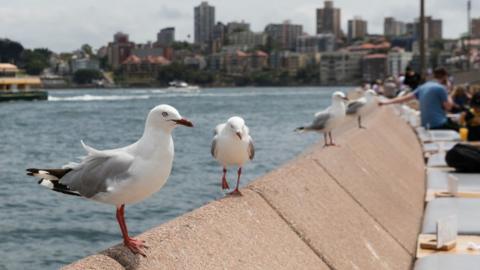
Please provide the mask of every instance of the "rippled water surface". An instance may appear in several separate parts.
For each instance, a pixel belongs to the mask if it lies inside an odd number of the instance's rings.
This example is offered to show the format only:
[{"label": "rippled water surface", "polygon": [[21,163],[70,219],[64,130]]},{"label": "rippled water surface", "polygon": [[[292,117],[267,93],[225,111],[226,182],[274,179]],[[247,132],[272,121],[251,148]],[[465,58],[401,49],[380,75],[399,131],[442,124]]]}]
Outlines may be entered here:
[{"label": "rippled water surface", "polygon": [[[39,186],[33,178],[25,176],[24,170],[28,167],[52,167],[59,166],[84,154],[79,142],[82,138],[87,144],[99,149],[115,148],[135,142],[143,132],[144,120],[149,110],[156,105],[165,103],[175,106],[183,116],[189,118],[196,126],[192,129],[180,127],[174,131],[175,157],[172,173],[167,183],[162,190],[143,202],[126,208],[126,217],[130,232],[134,235],[181,215],[223,195],[220,187],[221,167],[210,157],[210,144],[214,126],[234,115],[243,116],[255,141],[256,151],[255,160],[244,168],[242,185],[295,157],[319,138],[314,134],[294,134],[294,128],[309,122],[314,112],[328,106],[333,88],[234,88],[230,89],[204,89],[194,93],[181,93],[164,90],[51,90],[49,101],[0,103],[0,269],[53,269],[104,249],[121,241],[121,235],[115,219],[115,209],[111,206],[53,192]],[[229,179],[233,187],[235,172],[232,168]]]}]

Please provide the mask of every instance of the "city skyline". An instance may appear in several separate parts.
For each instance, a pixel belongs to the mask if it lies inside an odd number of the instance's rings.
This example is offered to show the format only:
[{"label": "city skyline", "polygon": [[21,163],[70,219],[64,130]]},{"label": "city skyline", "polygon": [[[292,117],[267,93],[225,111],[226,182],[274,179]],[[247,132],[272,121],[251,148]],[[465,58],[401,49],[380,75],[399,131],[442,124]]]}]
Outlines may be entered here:
[{"label": "city skyline", "polygon": [[[53,0],[39,5],[35,0],[26,0],[21,3],[13,2],[2,3],[0,10],[0,37],[13,39],[22,43],[26,47],[47,47],[57,52],[70,51],[78,48],[85,42],[97,48],[111,41],[114,33],[121,31],[129,34],[132,41],[139,42],[154,41],[159,30],[168,27],[175,27],[175,39],[193,41],[194,32],[193,25],[193,9],[202,1],[179,1],[167,4],[152,0],[141,0],[134,3],[123,0],[118,1],[106,0],[96,4],[93,0],[72,3],[67,8],[61,0]],[[207,1],[215,7],[216,21],[226,22],[243,20],[251,24],[252,31],[263,31],[268,23],[279,23],[285,20],[289,20],[296,24],[301,24],[305,32],[311,35],[316,34],[316,8],[323,8],[323,1],[308,1],[300,0],[293,3],[287,0],[256,2],[252,0],[245,0],[240,3],[232,1]],[[368,22],[369,33],[383,34],[383,19],[392,16],[401,21],[411,21],[418,16],[419,0],[407,0],[400,3],[383,3],[379,0],[370,0],[369,5],[351,0],[338,0],[334,2],[335,7],[341,9],[341,28],[345,34],[347,30],[347,21],[359,15]],[[426,14],[443,20],[443,37],[448,38],[457,38],[467,30],[466,1],[456,2],[445,0],[426,1]],[[474,8],[480,4],[480,0],[473,0],[472,19],[480,15]],[[28,5],[31,9],[24,9]]]}]

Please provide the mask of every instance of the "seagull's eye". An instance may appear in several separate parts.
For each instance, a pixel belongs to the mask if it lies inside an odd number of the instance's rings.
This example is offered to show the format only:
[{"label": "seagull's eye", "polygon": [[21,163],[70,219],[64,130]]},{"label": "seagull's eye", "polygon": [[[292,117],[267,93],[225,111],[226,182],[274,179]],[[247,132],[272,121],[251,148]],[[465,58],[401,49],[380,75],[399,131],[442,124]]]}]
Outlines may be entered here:
[{"label": "seagull's eye", "polygon": [[233,124],[232,123],[230,126],[233,130],[234,128]]},{"label": "seagull's eye", "polygon": [[166,112],[162,112],[162,116],[165,117],[169,116],[168,115],[168,113]]}]

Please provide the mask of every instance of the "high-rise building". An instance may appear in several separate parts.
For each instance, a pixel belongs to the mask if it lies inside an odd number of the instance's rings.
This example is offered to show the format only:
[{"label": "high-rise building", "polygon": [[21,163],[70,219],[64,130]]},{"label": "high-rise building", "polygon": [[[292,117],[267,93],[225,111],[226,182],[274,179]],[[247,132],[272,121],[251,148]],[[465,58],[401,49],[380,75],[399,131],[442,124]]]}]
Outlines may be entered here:
[{"label": "high-rise building", "polygon": [[406,33],[409,37],[410,36],[414,37],[416,33],[416,23],[410,22],[411,23],[406,23]]},{"label": "high-rise building", "polygon": [[[442,29],[442,20],[440,19],[434,19],[430,16],[426,16],[425,19],[424,31],[426,40],[434,40],[441,39],[443,38]],[[420,36],[420,20],[417,18],[414,23],[413,32],[413,36],[418,39]]]},{"label": "high-rise building", "polygon": [[296,51],[300,53],[310,53],[327,52],[331,52],[335,50],[335,36],[330,33],[326,34],[320,34],[313,36],[304,35],[297,38],[297,42]]},{"label": "high-rise building", "polygon": [[386,17],[384,20],[384,35],[388,37],[396,37],[405,35],[407,32],[407,26],[405,22],[399,21],[392,17]]},{"label": "high-rise building", "polygon": [[297,37],[301,36],[303,33],[303,25],[291,24],[290,21],[286,21],[281,24],[268,24],[265,29],[265,32],[274,45],[275,46],[281,49],[294,50],[296,46]]},{"label": "high-rise building", "polygon": [[341,25],[341,12],[339,8],[334,8],[333,1],[324,1],[324,9],[317,9],[317,13],[316,24],[317,34],[332,33],[338,38],[342,36]]},{"label": "high-rise building", "polygon": [[222,40],[222,42],[225,38],[226,32],[226,26],[221,22],[217,22],[214,27],[213,30],[212,35],[212,39],[215,40]]},{"label": "high-rise building", "polygon": [[200,44],[204,44],[210,42],[212,39],[213,30],[215,23],[215,8],[207,3],[209,2],[201,2],[201,4],[194,8],[194,39],[195,43]]},{"label": "high-rise building", "polygon": [[239,22],[231,22],[227,23],[226,28],[226,30],[227,34],[233,34],[231,33],[241,32],[250,31],[250,24],[243,21]]},{"label": "high-rise building", "polygon": [[367,34],[367,21],[363,20],[359,17],[356,17],[352,20],[348,20],[348,39],[350,40],[360,38],[364,38]]},{"label": "high-rise building", "polygon": [[121,32],[117,32],[114,36],[114,41],[109,43],[108,48],[108,64],[115,70],[119,68],[124,60],[125,60],[130,56],[131,52],[135,46],[135,44],[129,41],[129,35]]},{"label": "high-rise building", "polygon": [[475,18],[471,20],[471,31],[472,37],[479,38],[480,38],[480,18]]},{"label": "high-rise building", "polygon": [[169,27],[167,28],[161,29],[159,33],[157,35],[157,45],[160,46],[170,46],[175,40],[175,28],[173,27]]},{"label": "high-rise building", "polygon": [[320,66],[320,80],[321,84],[328,85],[343,85],[346,83],[353,83],[351,82],[359,83],[362,79],[362,61],[363,57],[368,53],[366,52],[360,52],[338,51],[333,52],[327,52],[321,54]]},{"label": "high-rise building", "polygon": [[400,48],[395,48],[388,52],[387,57],[387,65],[388,75],[395,76],[400,76],[400,74],[404,73],[411,60],[412,60],[413,54],[412,52],[407,52],[404,50]]},{"label": "high-rise building", "polygon": [[242,46],[247,49],[251,49],[256,47],[258,46],[262,46],[266,45],[267,41],[267,36],[264,32],[256,33],[249,31],[243,31],[241,32],[235,32],[228,35],[228,37],[229,45],[240,46]]},{"label": "high-rise building", "polygon": [[431,40],[436,40],[441,39],[443,38],[442,27],[442,20],[440,19],[433,19],[430,17],[428,17],[428,38]]}]

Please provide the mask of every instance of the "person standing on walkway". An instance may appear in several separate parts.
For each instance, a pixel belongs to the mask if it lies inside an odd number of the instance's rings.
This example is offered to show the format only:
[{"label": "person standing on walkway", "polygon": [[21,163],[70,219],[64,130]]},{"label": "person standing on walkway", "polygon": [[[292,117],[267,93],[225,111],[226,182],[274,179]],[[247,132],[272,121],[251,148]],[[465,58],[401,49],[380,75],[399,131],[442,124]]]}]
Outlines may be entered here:
[{"label": "person standing on walkway", "polygon": [[417,88],[415,91],[404,96],[379,102],[379,105],[385,105],[403,103],[414,99],[418,99],[420,104],[421,120],[422,126],[431,129],[458,129],[458,125],[447,118],[446,112],[451,110],[453,105],[451,97],[450,98],[446,87],[448,83],[448,73],[445,68],[436,68],[433,73],[434,79],[425,83]]},{"label": "person standing on walkway", "polygon": [[421,74],[416,73],[411,67],[407,67],[403,82],[403,84],[408,86],[412,91],[416,89],[420,84],[422,79],[420,75]]}]

